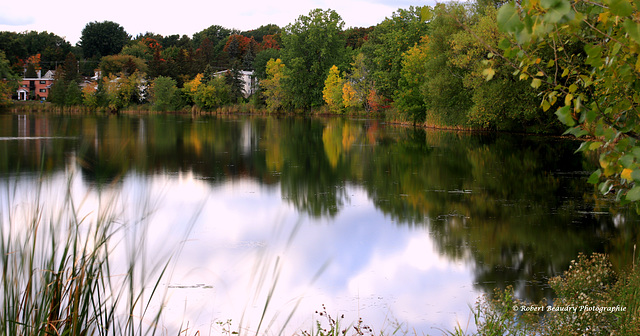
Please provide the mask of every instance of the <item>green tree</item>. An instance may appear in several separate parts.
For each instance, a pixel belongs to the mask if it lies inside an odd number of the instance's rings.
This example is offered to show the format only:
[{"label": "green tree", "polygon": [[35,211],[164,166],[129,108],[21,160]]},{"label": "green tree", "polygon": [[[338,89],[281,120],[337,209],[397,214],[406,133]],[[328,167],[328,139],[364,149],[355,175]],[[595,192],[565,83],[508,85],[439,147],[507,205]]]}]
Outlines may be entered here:
[{"label": "green tree", "polygon": [[65,82],[77,81],[79,78],[79,72],[78,61],[73,53],[69,52],[66,57],[64,63],[63,68],[64,74],[62,78]]},{"label": "green tree", "polygon": [[[451,48],[452,52],[450,63],[457,67],[465,70],[463,85],[472,91],[472,105],[467,115],[470,125],[477,126],[484,128],[534,132],[558,132],[559,126],[552,113],[544,113],[538,106],[537,92],[524,81],[520,81],[512,74],[514,69],[504,60],[494,54],[491,50],[498,50],[498,43],[507,36],[498,31],[496,16],[498,10],[493,6],[488,6],[477,11],[470,9],[472,15],[466,24],[467,28],[451,36]],[[489,63],[491,68],[486,69]]]},{"label": "green tree", "polygon": [[227,71],[224,76],[225,82],[229,88],[230,92],[230,100],[233,102],[240,102],[244,97],[244,84],[240,70],[238,61],[232,63],[232,67],[231,70]]},{"label": "green tree", "polygon": [[112,74],[103,77],[101,85],[99,88],[99,94],[104,97],[106,107],[112,112],[116,112],[123,108],[127,107],[134,103],[140,103],[142,100],[142,95],[141,91],[144,81],[143,74],[136,71],[136,72],[128,76],[122,73],[116,74]]},{"label": "green tree", "polygon": [[64,71],[61,65],[56,70],[53,83],[50,89],[50,91],[47,99],[53,104],[57,106],[64,106],[66,102],[66,92],[68,87],[68,83],[64,81]]},{"label": "green tree", "polygon": [[154,51],[150,49],[148,45],[141,40],[139,40],[127,45],[121,50],[120,54],[133,56],[144,60],[148,62],[152,60]]},{"label": "green tree", "polygon": [[75,80],[71,80],[68,84],[66,88],[65,97],[65,105],[70,106],[81,105],[83,102],[83,95],[81,90],[78,84]]},{"label": "green tree", "polygon": [[412,7],[408,9],[399,9],[377,26],[368,34],[368,38],[360,50],[364,53],[377,92],[386,98],[391,99],[398,88],[398,84],[402,62],[402,54],[421,40],[419,39],[428,32],[428,25],[421,17],[421,7]]},{"label": "green tree", "polygon": [[504,51],[501,55],[508,59],[517,59],[511,64],[517,68],[520,79],[530,81],[530,85],[542,93],[542,110],[554,110],[559,120],[569,128],[566,132],[584,140],[580,150],[595,151],[599,156],[600,169],[592,174],[589,181],[597,184],[602,193],[615,195],[617,200],[624,202],[640,200],[640,95],[640,59],[637,54],[640,49],[640,28],[638,3],[626,0],[585,1],[551,0],[539,1],[525,0],[516,4],[511,2],[502,6],[497,15],[499,27],[511,37],[499,42]]},{"label": "green tree", "polygon": [[280,50],[271,48],[270,49],[266,49],[259,52],[258,53],[253,61],[254,75],[260,80],[267,78],[266,67],[269,60],[274,59],[280,59]]},{"label": "green tree", "polygon": [[27,66],[24,76],[26,77],[24,78],[37,78],[37,74],[35,65],[33,63],[29,63]]},{"label": "green tree", "polygon": [[291,95],[294,107],[301,108],[308,108],[323,105],[322,93],[324,81],[327,77],[330,67],[334,65],[342,65],[347,61],[345,50],[345,37],[342,33],[344,23],[339,15],[333,10],[314,9],[306,16],[302,15],[292,24],[285,27],[282,37],[284,47],[282,51],[282,59],[286,66],[287,76],[284,80],[286,89]]},{"label": "green tree", "polygon": [[155,79],[152,84],[151,91],[151,101],[153,105],[153,109],[157,111],[168,111],[176,108],[176,102],[178,94],[178,90],[176,82],[174,79],[167,77],[160,76]]},{"label": "green tree", "polygon": [[206,84],[199,86],[194,95],[194,101],[197,106],[205,110],[211,110],[229,103],[231,100],[231,88],[226,82],[224,76],[217,76]]},{"label": "green tree", "polygon": [[99,67],[102,72],[103,76],[107,76],[111,74],[123,73],[127,76],[134,73],[137,71],[144,72],[145,74],[148,68],[144,60],[138,58],[133,56],[127,55],[113,55],[109,56],[106,56],[101,59]]},{"label": "green tree", "polygon": [[0,49],[0,107],[6,106],[11,104],[11,96],[16,88],[17,88],[19,77],[13,73],[12,69],[11,69],[9,60],[6,57],[4,52]]},{"label": "green tree", "polygon": [[220,43],[224,43],[229,36],[235,33],[239,33],[237,31],[230,29],[217,25],[213,25],[197,33],[193,34],[192,42],[195,47],[200,46],[205,39],[209,39],[212,45],[215,46]]},{"label": "green tree", "polygon": [[19,60],[24,59],[29,55],[24,44],[22,40],[22,35],[14,32],[2,31],[0,34],[0,50],[5,53],[5,57],[9,62],[10,66],[15,67],[13,70],[15,74],[22,70],[23,66],[19,64]]},{"label": "green tree", "polygon": [[454,3],[438,4],[433,9],[433,14],[429,24],[429,37],[426,48],[426,61],[424,65],[425,75],[424,83],[421,89],[421,93],[424,97],[425,109],[425,120],[428,124],[448,127],[467,126],[467,114],[472,105],[472,91],[464,86],[463,79],[468,70],[459,67],[449,61],[453,58],[453,52],[451,48],[451,37],[464,29],[464,25],[468,22],[470,13],[463,3]]},{"label": "green tree", "polygon": [[424,122],[426,113],[425,97],[423,93],[426,74],[426,69],[428,53],[428,37],[424,36],[422,41],[403,54],[402,65],[399,82],[399,87],[394,97],[394,105],[403,119],[412,121],[414,124]]},{"label": "green tree", "polygon": [[130,40],[130,36],[120,24],[110,21],[99,22],[95,21],[89,23],[83,28],[79,44],[82,49],[84,58],[90,58],[94,56],[99,56],[101,57],[120,53],[123,48]]}]

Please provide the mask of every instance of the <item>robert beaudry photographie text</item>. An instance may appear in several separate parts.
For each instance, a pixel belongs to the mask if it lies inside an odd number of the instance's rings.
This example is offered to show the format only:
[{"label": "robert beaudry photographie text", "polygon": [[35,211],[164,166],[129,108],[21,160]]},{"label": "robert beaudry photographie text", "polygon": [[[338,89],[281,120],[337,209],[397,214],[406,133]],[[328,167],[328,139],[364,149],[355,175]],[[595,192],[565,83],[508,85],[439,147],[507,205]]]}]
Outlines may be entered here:
[{"label": "robert beaudry photographie text", "polygon": [[615,306],[553,306],[549,305],[545,306],[533,305],[522,305],[518,306],[514,306],[513,311],[526,312],[588,312],[605,313],[626,312],[627,308],[619,305]]}]

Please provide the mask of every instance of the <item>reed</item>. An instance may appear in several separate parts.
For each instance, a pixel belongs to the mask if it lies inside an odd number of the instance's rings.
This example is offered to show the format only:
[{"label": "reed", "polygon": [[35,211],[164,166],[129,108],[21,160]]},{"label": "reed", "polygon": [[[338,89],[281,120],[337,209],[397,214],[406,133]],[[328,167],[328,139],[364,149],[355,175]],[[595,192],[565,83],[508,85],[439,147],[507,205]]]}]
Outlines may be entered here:
[{"label": "reed", "polygon": [[73,197],[70,177],[61,199],[53,208],[47,203],[54,202],[45,196],[45,183],[41,178],[30,194],[30,201],[18,200],[17,182],[9,183],[2,193],[5,199],[0,210],[0,266],[2,270],[2,284],[0,316],[0,334],[5,335],[131,335],[156,334],[162,309],[150,309],[150,298],[160,294],[160,280],[167,270],[168,260],[155,271],[155,281],[149,281],[144,268],[139,267],[139,257],[145,244],[128,246],[129,260],[124,262],[125,273],[114,273],[121,265],[116,265],[112,256],[115,250],[131,243],[119,234],[132,223],[120,223],[114,198],[100,197],[97,208],[86,214],[80,214],[78,201]]}]

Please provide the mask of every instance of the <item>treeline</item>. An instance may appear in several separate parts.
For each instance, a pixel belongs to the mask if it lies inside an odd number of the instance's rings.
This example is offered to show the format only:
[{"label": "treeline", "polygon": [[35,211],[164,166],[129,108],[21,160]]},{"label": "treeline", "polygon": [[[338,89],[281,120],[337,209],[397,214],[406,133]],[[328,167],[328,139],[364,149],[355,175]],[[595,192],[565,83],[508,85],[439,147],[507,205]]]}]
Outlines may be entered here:
[{"label": "treeline", "polygon": [[[80,42],[74,47],[50,33],[0,33],[0,45],[14,74],[32,66],[43,70],[56,69],[56,82],[49,100],[58,105],[84,104],[90,108],[105,108],[111,111],[147,103],[153,109],[162,111],[187,109],[195,106],[204,110],[212,110],[225,105],[250,102],[271,112],[284,111],[346,113],[379,113],[393,120],[440,127],[497,129],[542,132],[554,132],[560,129],[555,116],[540,109],[536,89],[512,75],[514,70],[509,63],[492,54],[505,35],[498,31],[496,13],[500,3],[482,0],[472,3],[452,3],[426,7],[399,9],[375,27],[345,29],[343,20],[335,11],[315,9],[283,28],[269,24],[250,31],[241,32],[214,25],[190,37],[175,35],[166,36],[150,33],[131,38],[119,24],[110,21],[89,23],[83,30]],[[240,71],[252,71],[256,84],[249,93],[245,91]],[[97,68],[103,77],[96,85],[79,85],[83,76],[92,76]],[[37,44],[22,43],[35,36],[42,37]],[[491,76],[486,76],[489,61]]]}]

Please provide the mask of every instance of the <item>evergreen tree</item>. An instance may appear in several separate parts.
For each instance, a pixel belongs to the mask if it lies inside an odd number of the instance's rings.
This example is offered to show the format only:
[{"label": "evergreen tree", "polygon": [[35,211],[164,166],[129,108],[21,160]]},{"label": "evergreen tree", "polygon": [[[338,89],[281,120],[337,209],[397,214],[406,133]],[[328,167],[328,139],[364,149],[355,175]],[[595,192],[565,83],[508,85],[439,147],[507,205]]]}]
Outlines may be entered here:
[{"label": "evergreen tree", "polygon": [[65,105],[66,101],[66,91],[68,86],[62,77],[64,73],[61,66],[58,66],[55,73],[54,81],[52,85],[48,96],[48,100],[55,105],[60,106]]},{"label": "evergreen tree", "polygon": [[75,80],[71,80],[68,84],[66,88],[65,95],[64,105],[69,106],[74,106],[82,104],[83,100],[82,92],[78,84]]},{"label": "evergreen tree", "polygon": [[244,97],[244,84],[240,70],[238,66],[238,62],[237,61],[232,64],[231,70],[226,73],[225,78],[225,83],[229,86],[230,92],[230,98],[232,102],[237,102],[241,101]]},{"label": "evergreen tree", "polygon": [[24,78],[37,78],[37,73],[34,64],[30,63],[27,66],[27,68],[24,76],[26,77]]},{"label": "evergreen tree", "polygon": [[69,52],[66,57],[64,63],[63,69],[64,73],[62,77],[64,81],[68,83],[72,81],[77,81],[79,78],[79,69],[77,59],[73,53]]}]

